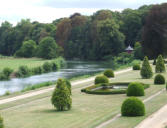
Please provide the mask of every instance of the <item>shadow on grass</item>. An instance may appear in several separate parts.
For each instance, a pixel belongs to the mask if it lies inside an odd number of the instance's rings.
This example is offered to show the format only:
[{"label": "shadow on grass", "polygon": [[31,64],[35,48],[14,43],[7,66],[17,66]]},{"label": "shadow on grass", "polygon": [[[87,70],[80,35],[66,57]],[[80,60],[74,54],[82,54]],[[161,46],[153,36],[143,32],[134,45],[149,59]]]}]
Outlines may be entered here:
[{"label": "shadow on grass", "polygon": [[64,113],[72,110],[69,110],[59,111],[53,108],[54,109],[48,109],[42,110],[34,111],[34,113]]}]

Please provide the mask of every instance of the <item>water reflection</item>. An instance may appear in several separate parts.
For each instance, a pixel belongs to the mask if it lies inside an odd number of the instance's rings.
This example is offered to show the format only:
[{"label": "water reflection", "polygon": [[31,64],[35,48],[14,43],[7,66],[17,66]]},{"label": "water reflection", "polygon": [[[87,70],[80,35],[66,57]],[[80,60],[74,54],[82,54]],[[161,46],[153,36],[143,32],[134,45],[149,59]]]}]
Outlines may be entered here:
[{"label": "water reflection", "polygon": [[76,76],[85,75],[96,73],[105,70],[106,68],[110,68],[114,67],[110,64],[102,62],[94,62],[76,61],[68,61],[66,67],[62,69],[57,72],[53,72],[45,74],[33,76],[26,78],[14,78],[9,81],[1,81],[0,84],[0,95],[3,95],[6,91],[13,92],[19,91],[28,86],[30,86],[34,84],[50,81],[55,81],[59,78],[71,78]]}]

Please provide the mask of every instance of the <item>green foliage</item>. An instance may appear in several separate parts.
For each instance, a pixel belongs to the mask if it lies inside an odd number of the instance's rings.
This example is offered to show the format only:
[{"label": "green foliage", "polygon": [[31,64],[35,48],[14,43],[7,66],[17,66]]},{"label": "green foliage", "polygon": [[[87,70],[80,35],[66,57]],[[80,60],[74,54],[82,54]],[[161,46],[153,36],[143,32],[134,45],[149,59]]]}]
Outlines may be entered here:
[{"label": "green foliage", "polygon": [[144,88],[141,83],[135,82],[133,82],[129,84],[128,87],[127,92],[127,96],[144,96]]},{"label": "green foliage", "polygon": [[5,74],[4,73],[0,73],[0,80],[7,80]]},{"label": "green foliage", "polygon": [[153,75],[152,69],[150,65],[147,57],[145,57],[143,61],[142,67],[140,73],[140,74],[142,77],[143,78],[148,79],[152,77]]},{"label": "green foliage", "polygon": [[15,56],[20,57],[25,57],[29,58],[35,56],[35,52],[37,47],[36,44],[36,42],[32,40],[27,40],[29,41],[24,41],[22,46],[17,52],[16,50]]},{"label": "green foliage", "polygon": [[165,77],[163,75],[159,74],[157,74],[154,79],[154,84],[165,84]]},{"label": "green foliage", "polygon": [[128,116],[132,117],[139,116],[144,116],[145,114],[145,107],[143,103],[140,99],[133,97],[129,97],[131,98],[126,99],[123,103],[121,107],[121,112],[122,116]]},{"label": "green foliage", "polygon": [[6,77],[9,78],[10,74],[14,71],[13,70],[7,67],[3,69],[3,72]]},{"label": "green foliage", "polygon": [[105,76],[97,76],[95,79],[95,84],[105,83],[109,83],[109,81],[107,77]]},{"label": "green foliage", "polygon": [[133,70],[140,70],[140,65],[139,64],[135,64],[134,66],[133,64]]},{"label": "green foliage", "polygon": [[114,77],[114,73],[112,69],[109,69],[104,71],[104,75],[110,78],[110,77]]},{"label": "green foliage", "polygon": [[29,66],[23,65],[25,66],[20,66],[17,72],[16,73],[16,77],[27,77],[31,75],[31,70],[27,67]]},{"label": "green foliage", "polygon": [[59,55],[57,55],[57,51],[58,47],[54,39],[55,38],[50,37],[46,37],[42,39],[39,44],[38,49],[38,56],[42,58],[49,59],[55,58]]},{"label": "green foliage", "polygon": [[164,61],[162,55],[159,55],[157,59],[156,65],[155,69],[156,73],[161,73],[166,71]]},{"label": "green foliage", "polygon": [[137,60],[138,59],[142,60],[144,56],[142,49],[142,46],[140,42],[136,42],[135,44],[134,51],[134,56]]},{"label": "green foliage", "polygon": [[52,63],[51,61],[52,67],[52,71],[57,71],[59,68],[59,64],[53,61]]},{"label": "green foliage", "polygon": [[154,65],[156,65],[156,59],[154,59],[153,64]]},{"label": "green foliage", "polygon": [[61,79],[59,79],[57,83],[57,85],[52,95],[51,101],[54,106],[58,111],[62,111],[71,109],[72,101],[71,97],[70,96],[70,92],[67,86],[65,81]]},{"label": "green foliage", "polygon": [[32,68],[32,73],[35,75],[44,73],[43,72],[43,68],[41,66],[37,66],[39,67]]},{"label": "green foliage", "polygon": [[45,62],[42,67],[43,67],[44,74],[45,73],[51,72],[53,67],[52,63],[48,62]]},{"label": "green foliage", "polygon": [[0,117],[0,128],[4,128],[3,119],[4,118]]}]

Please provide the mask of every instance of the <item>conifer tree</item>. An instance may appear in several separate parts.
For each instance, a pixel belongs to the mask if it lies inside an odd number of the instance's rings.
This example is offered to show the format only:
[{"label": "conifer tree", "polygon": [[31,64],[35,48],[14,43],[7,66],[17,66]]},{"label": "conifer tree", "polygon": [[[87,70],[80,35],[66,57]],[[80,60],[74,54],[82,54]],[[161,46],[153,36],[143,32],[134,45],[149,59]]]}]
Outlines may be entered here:
[{"label": "conifer tree", "polygon": [[156,73],[161,73],[166,71],[164,61],[162,55],[159,55],[157,59],[155,70]]},{"label": "conifer tree", "polygon": [[55,108],[59,111],[69,110],[71,109],[72,101],[70,92],[67,86],[65,81],[63,79],[59,79],[56,87],[54,91],[52,96],[51,101]]},{"label": "conifer tree", "polygon": [[142,67],[140,73],[142,77],[143,78],[148,79],[152,77],[153,75],[152,69],[149,63],[148,58],[146,55],[143,61]]}]

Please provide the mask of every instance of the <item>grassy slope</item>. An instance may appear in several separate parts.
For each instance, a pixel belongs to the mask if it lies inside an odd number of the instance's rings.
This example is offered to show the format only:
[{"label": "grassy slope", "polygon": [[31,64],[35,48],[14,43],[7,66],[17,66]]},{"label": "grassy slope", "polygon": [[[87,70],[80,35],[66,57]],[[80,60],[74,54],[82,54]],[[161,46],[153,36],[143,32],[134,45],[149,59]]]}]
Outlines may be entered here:
[{"label": "grassy slope", "polygon": [[44,60],[39,58],[29,58],[31,59],[23,58],[15,58],[9,57],[11,58],[0,58],[0,70],[1,70],[6,67],[9,67],[15,70],[20,66],[23,65],[27,65],[29,67],[36,67],[41,65],[46,61],[48,60]]},{"label": "grassy slope", "polygon": [[[59,128],[75,128],[73,127],[82,128],[91,128],[99,124],[108,119],[110,119],[120,112],[120,108],[121,104],[126,97],[126,95],[107,95],[103,96],[99,95],[92,95],[81,93],[80,88],[86,85],[80,85],[73,88],[73,96],[72,94],[73,102],[73,107],[71,111],[59,112],[55,111],[53,107],[50,102],[50,98],[51,92],[37,96],[29,98],[25,100],[18,101],[3,105],[0,105],[2,117],[3,117],[6,128],[44,128],[48,127],[51,128],[55,128],[55,126]],[[112,79],[113,82],[118,81],[141,81],[152,84],[154,80],[144,80],[140,79],[139,80],[140,76],[138,71],[130,71],[132,72],[121,74],[116,76],[116,79]],[[113,128],[117,127],[122,128],[121,124],[125,124],[124,126],[129,128],[143,119],[139,118],[124,118],[123,121],[121,117],[121,120],[116,121],[116,124],[111,124],[107,127]],[[155,108],[151,110],[150,111],[154,111],[161,106],[167,102],[164,102],[166,95],[162,93],[160,96],[154,99],[156,104],[159,103],[156,107],[153,106],[153,102],[149,102],[147,107],[151,107]],[[140,98],[144,99],[157,92],[164,88],[164,85],[153,85],[148,89],[146,91],[146,96]],[[132,120],[135,123],[131,124]],[[147,112],[150,110],[147,108]]]}]

